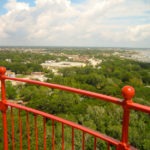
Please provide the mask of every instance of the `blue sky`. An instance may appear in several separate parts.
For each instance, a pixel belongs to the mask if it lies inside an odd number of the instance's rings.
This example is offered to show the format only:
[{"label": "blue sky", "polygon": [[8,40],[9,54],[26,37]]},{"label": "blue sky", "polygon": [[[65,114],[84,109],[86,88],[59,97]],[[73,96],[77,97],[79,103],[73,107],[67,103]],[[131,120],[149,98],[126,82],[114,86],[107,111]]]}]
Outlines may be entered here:
[{"label": "blue sky", "polygon": [[0,3],[0,14],[2,14],[6,12],[6,11],[3,7],[6,2],[6,0],[1,0]]},{"label": "blue sky", "polygon": [[0,31],[0,45],[9,45],[7,46],[16,45],[55,46],[90,46],[123,47],[143,47],[150,48],[150,0],[0,0],[0,22],[1,26]]}]

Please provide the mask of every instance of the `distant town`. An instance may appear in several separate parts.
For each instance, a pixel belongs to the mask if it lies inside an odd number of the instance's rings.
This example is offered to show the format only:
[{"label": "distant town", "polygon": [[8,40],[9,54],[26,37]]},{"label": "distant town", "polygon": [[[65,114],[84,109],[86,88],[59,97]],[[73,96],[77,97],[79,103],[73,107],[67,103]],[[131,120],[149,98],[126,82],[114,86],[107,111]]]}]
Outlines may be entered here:
[{"label": "distant town", "polygon": [[[93,50],[99,52],[100,52],[101,56],[108,57],[108,58],[112,56],[121,58],[122,59],[129,59],[137,61],[142,62],[150,63],[150,49],[139,49],[119,48],[93,48],[83,47],[79,48],[73,47],[53,47],[49,48],[45,47],[0,47],[0,52],[19,52],[35,54],[46,55],[54,56],[57,58],[52,60],[48,59],[41,63],[39,64],[41,65],[43,69],[50,70],[55,74],[53,75],[61,75],[58,70],[61,68],[76,67],[84,67],[90,64],[93,68],[97,66],[100,68],[100,64],[105,60],[97,58],[96,59],[96,55],[92,55],[86,54],[86,50],[87,51],[92,53]],[[27,79],[36,79],[42,81],[48,80],[47,79],[47,78],[44,74],[44,72],[34,72],[34,71],[30,74],[22,76]],[[11,77],[16,77],[20,76],[20,74],[16,74],[15,72],[11,70],[7,70],[7,75]],[[5,61],[6,62],[11,64],[14,60],[10,58],[6,58]],[[84,55],[79,54],[78,55],[76,51],[83,51]],[[15,81],[12,81],[12,85],[21,84]],[[25,63],[23,64],[32,63],[28,61],[27,61],[22,63]],[[64,60],[60,59],[60,57],[64,57],[65,59]],[[70,52],[71,50],[72,54]]]},{"label": "distant town", "polygon": [[[85,51],[86,50],[94,50],[103,51],[103,55],[108,55],[106,56],[114,55],[118,56],[122,58],[126,58],[135,60],[143,62],[150,62],[150,48],[118,48],[96,47],[0,47],[0,51],[19,51],[35,53],[42,54],[51,53],[51,55],[55,55],[57,54],[50,52],[53,51],[58,50],[62,51],[64,50],[68,51],[81,50]],[[85,61],[85,58],[83,57],[78,57],[78,55],[68,55],[61,53],[58,55],[64,55],[68,57],[70,59],[80,61]],[[110,54],[108,54],[108,51],[112,51],[112,53]]]}]

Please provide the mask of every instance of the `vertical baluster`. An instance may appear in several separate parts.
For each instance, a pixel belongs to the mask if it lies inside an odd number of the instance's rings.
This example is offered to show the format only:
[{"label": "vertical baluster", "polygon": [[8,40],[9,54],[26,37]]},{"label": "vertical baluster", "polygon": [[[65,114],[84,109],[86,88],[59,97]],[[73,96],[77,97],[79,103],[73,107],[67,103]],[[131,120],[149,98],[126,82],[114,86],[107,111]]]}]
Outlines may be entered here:
[{"label": "vertical baluster", "polygon": [[82,150],[86,149],[85,148],[85,134],[83,130],[82,135]]},{"label": "vertical baluster", "polygon": [[27,131],[27,138],[28,146],[28,150],[30,150],[30,128],[29,119],[29,115],[27,111],[26,114],[26,125],[27,129],[26,127]]},{"label": "vertical baluster", "polygon": [[37,121],[37,115],[34,115],[34,120],[35,132],[35,138],[36,150],[38,150],[38,134]]},{"label": "vertical baluster", "polygon": [[97,139],[98,138],[94,137],[94,150],[96,150],[97,144]]},{"label": "vertical baluster", "polygon": [[52,120],[52,150],[55,150],[55,133],[54,120]]},{"label": "vertical baluster", "polygon": [[44,135],[43,134],[44,138],[43,136],[44,140],[44,150],[46,150],[46,146],[47,148],[46,143],[46,119],[47,118],[43,117],[43,123]]},{"label": "vertical baluster", "polygon": [[11,114],[10,112],[11,118],[11,123],[12,129],[11,127],[12,131],[11,129],[12,141],[12,150],[16,149],[15,148],[15,144],[14,135],[14,119],[13,112],[13,108],[11,106]]},{"label": "vertical baluster", "polygon": [[19,138],[20,144],[20,150],[22,150],[22,122],[20,112],[21,114],[21,110],[19,108],[19,116],[18,114],[19,120],[19,135],[20,133],[19,137],[20,139]]},{"label": "vertical baluster", "polygon": [[62,122],[62,150],[64,150],[64,124]]},{"label": "vertical baluster", "polygon": [[8,137],[7,132],[8,131],[7,127],[8,129],[7,124],[7,116],[6,112],[2,112],[3,128],[3,138],[4,146],[4,150],[8,150]]},{"label": "vertical baluster", "polygon": [[110,143],[107,143],[107,150],[110,150]]},{"label": "vertical baluster", "polygon": [[74,128],[72,126],[72,150],[74,150]]}]

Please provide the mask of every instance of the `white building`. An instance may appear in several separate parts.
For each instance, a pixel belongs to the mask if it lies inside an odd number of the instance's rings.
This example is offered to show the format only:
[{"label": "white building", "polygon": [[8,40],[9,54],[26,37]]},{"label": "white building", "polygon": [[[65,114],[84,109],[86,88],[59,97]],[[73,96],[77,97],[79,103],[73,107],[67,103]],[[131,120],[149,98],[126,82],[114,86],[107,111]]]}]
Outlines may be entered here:
[{"label": "white building", "polygon": [[46,62],[41,64],[43,68],[50,69],[67,68],[65,67],[83,67],[87,65],[85,63],[75,62],[64,62],[66,61],[61,62],[47,61]]},{"label": "white building", "polygon": [[92,58],[88,60],[90,64],[94,67],[97,67],[95,66],[99,64],[102,63],[102,60],[99,60],[97,59]]}]

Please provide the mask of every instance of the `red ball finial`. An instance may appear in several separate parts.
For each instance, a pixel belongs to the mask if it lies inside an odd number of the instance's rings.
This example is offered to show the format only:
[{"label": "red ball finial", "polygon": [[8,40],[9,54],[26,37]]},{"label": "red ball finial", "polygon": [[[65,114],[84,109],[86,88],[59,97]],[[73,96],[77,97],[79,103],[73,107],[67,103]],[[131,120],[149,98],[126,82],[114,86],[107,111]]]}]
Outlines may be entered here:
[{"label": "red ball finial", "polygon": [[129,85],[125,86],[122,88],[122,94],[125,100],[130,100],[134,97],[135,93],[135,89],[131,86],[127,86]]},{"label": "red ball finial", "polygon": [[1,67],[0,65],[0,75],[4,75],[6,72],[6,68],[5,67]]}]

